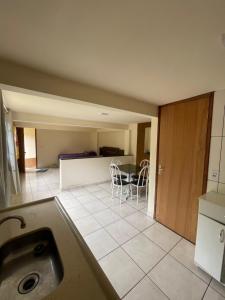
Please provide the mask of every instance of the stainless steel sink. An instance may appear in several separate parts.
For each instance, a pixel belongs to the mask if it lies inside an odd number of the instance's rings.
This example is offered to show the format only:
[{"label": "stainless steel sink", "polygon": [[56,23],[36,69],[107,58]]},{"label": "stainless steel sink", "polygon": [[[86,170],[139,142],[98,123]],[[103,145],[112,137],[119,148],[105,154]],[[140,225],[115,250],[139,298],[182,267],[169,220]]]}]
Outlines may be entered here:
[{"label": "stainless steel sink", "polygon": [[0,248],[0,298],[10,300],[23,299],[25,300],[30,299],[35,300],[42,299],[53,291],[60,283],[63,277],[63,268],[52,232],[48,229],[42,229],[40,230],[26,234],[7,242]]}]

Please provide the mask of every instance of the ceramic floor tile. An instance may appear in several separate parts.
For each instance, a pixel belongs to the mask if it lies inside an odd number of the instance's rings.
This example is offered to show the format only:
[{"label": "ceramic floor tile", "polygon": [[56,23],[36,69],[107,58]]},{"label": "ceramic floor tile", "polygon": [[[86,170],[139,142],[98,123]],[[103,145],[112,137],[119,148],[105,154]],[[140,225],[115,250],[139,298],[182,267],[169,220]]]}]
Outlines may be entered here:
[{"label": "ceramic floor tile", "polygon": [[142,231],[155,223],[155,222],[151,217],[147,216],[141,212],[137,212],[125,218],[125,220],[137,229],[141,231]]},{"label": "ceramic floor tile", "polygon": [[144,273],[121,248],[118,248],[99,261],[99,263],[106,275],[121,298],[144,277]]},{"label": "ceramic floor tile", "polygon": [[164,251],[159,247],[151,241],[144,235],[143,234],[139,234],[132,239],[125,243],[122,247],[137,264],[146,274],[166,255],[166,252]]},{"label": "ceramic floor tile", "polygon": [[101,188],[107,190],[105,191],[111,192],[111,182],[107,182],[97,185]]},{"label": "ceramic floor tile", "polygon": [[118,245],[113,239],[104,229],[101,229],[97,231],[86,236],[85,240],[88,246],[89,247],[96,258],[96,259],[100,259],[101,258],[113,250],[118,247]]},{"label": "ceramic floor tile", "polygon": [[218,186],[218,192],[224,194],[225,194],[225,183],[219,183]]},{"label": "ceramic floor tile", "polygon": [[101,199],[105,198],[106,197],[111,197],[111,194],[105,190],[103,189],[100,190],[96,192],[93,192],[93,195],[98,198]]},{"label": "ceramic floor tile", "polygon": [[74,195],[72,193],[64,191],[65,192],[60,192],[57,194],[58,198],[65,200],[66,199],[73,199],[74,197]]},{"label": "ceramic floor tile", "polygon": [[215,191],[216,193],[218,190],[218,182],[209,180],[207,182],[207,192]]},{"label": "ceramic floor tile", "polygon": [[73,221],[74,221],[80,218],[88,216],[90,213],[84,208],[80,205],[80,206],[73,207],[69,209],[67,209],[67,212]]},{"label": "ceramic floor tile", "polygon": [[171,250],[180,239],[181,241],[181,237],[175,233],[164,226],[158,223],[156,223],[144,231],[144,234],[154,242],[160,246],[163,250],[167,251],[167,252]]},{"label": "ceramic floor tile", "polygon": [[124,243],[139,233],[139,231],[122,219],[112,224],[105,227],[105,228],[110,234],[119,244],[123,244]]},{"label": "ceramic floor tile", "polygon": [[138,210],[141,210],[147,207],[148,204],[146,200],[141,200],[137,203],[138,202],[134,199],[131,200],[130,198],[127,202],[127,204],[133,207]]},{"label": "ceramic floor tile", "polygon": [[111,207],[116,206],[120,204],[120,200],[117,198],[112,199],[112,197],[110,196],[106,196],[108,197],[105,197],[101,199],[98,200],[102,201],[107,207]]},{"label": "ceramic floor tile", "polygon": [[84,188],[90,192],[96,192],[101,190],[101,187],[95,184],[93,185],[89,185]]},{"label": "ceramic floor tile", "polygon": [[148,211],[148,208],[146,207],[142,209],[139,211],[147,215]]},{"label": "ceramic floor tile", "polygon": [[124,203],[120,205],[112,206],[111,208],[114,212],[118,214],[122,217],[125,217],[134,213],[138,211],[125,203]]},{"label": "ceramic floor tile", "polygon": [[225,285],[224,287],[221,283],[214,279],[213,278],[210,284],[210,287],[214,289],[215,290],[224,297],[225,297]]},{"label": "ceramic floor tile", "polygon": [[79,195],[75,197],[80,201],[81,204],[86,204],[90,202],[95,201],[98,199],[90,194],[86,194],[84,195]]},{"label": "ceramic floor tile", "polygon": [[191,243],[184,239],[183,239],[171,250],[170,254],[189,269],[197,275],[208,284],[210,283],[211,277],[206,273],[194,264],[194,258],[195,246]]},{"label": "ceramic floor tile", "polygon": [[107,207],[107,206],[102,203],[102,202],[98,200],[94,200],[94,201],[89,202],[83,205],[91,214],[101,211],[108,208]]},{"label": "ceramic floor tile", "polygon": [[101,228],[101,225],[96,221],[94,217],[90,216],[86,216],[88,217],[85,217],[78,219],[74,221],[75,225],[78,229],[82,235],[84,237],[97,230]]},{"label": "ceramic floor tile", "polygon": [[110,224],[118,220],[120,220],[120,216],[119,216],[111,210],[110,209],[106,209],[104,210],[94,214],[93,216],[94,216],[99,223],[103,226],[109,225]]},{"label": "ceramic floor tile", "polygon": [[207,287],[207,284],[181,264],[175,260],[172,256],[168,255],[164,258],[163,258],[149,274],[150,279],[171,299],[176,300],[201,300]]},{"label": "ceramic floor tile", "polygon": [[225,300],[225,298],[210,287],[209,287],[206,292],[204,297],[203,300]]},{"label": "ceramic floor tile", "polygon": [[211,137],[210,148],[209,166],[208,169],[208,179],[214,181],[219,181],[219,177],[220,161],[220,157],[221,147],[222,137]]},{"label": "ceramic floor tile", "polygon": [[71,199],[61,199],[59,196],[58,198],[66,210],[67,209],[77,206],[80,206],[80,202],[75,198]]},{"label": "ceramic floor tile", "polygon": [[76,188],[78,189],[74,189],[74,190],[70,192],[74,195],[73,196],[77,197],[78,196],[82,196],[87,195],[87,196],[91,194],[86,190],[83,188]]},{"label": "ceramic floor tile", "polygon": [[[220,183],[224,183],[225,185],[225,137],[223,137],[222,140],[221,158],[220,163],[220,168],[219,181]],[[225,132],[225,130],[223,131]],[[225,133],[223,134],[225,135]]]},{"label": "ceramic floor tile", "polygon": [[140,281],[123,299],[126,300],[166,300],[168,299],[166,295],[162,293],[162,291],[147,277],[146,277]]}]

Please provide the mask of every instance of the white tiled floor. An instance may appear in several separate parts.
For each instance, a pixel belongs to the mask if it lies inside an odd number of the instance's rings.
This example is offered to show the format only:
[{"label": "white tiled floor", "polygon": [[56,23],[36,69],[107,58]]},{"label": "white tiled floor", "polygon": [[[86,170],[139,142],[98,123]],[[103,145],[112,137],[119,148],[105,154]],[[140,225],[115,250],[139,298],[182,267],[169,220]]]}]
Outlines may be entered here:
[{"label": "white tiled floor", "polygon": [[207,300],[225,300],[225,288],[194,265],[194,245],[187,241],[146,215],[147,203],[142,199],[138,206],[135,201],[129,200],[120,206],[118,200],[111,201],[110,186],[109,182],[76,188],[61,192],[58,188],[59,182],[58,169],[51,169],[44,173],[27,173],[22,179],[22,195],[13,197],[12,204],[33,201],[50,196],[57,195],[104,271],[121,298],[128,300],[145,300],[149,299],[158,300],[170,299]]}]

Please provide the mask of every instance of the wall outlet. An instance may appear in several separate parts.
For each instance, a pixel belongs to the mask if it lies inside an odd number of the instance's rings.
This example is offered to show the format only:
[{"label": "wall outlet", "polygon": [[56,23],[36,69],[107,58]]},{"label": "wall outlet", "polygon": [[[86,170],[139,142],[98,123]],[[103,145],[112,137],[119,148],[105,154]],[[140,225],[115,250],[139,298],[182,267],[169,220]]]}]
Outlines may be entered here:
[{"label": "wall outlet", "polygon": [[211,176],[212,180],[218,180],[219,176],[219,171],[217,170],[212,170],[211,172]]}]

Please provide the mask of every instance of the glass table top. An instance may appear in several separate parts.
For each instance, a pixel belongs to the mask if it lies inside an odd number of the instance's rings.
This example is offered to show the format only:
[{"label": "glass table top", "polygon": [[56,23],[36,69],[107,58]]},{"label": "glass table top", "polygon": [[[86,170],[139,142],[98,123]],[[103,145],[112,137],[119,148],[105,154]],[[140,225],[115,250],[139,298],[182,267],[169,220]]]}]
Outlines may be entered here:
[{"label": "glass table top", "polygon": [[141,169],[142,168],[138,165],[130,164],[121,164],[123,165],[118,165],[119,168],[121,172],[123,172],[129,174],[138,174]]}]

